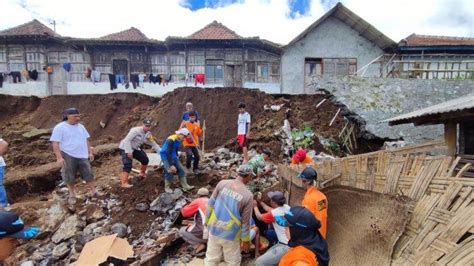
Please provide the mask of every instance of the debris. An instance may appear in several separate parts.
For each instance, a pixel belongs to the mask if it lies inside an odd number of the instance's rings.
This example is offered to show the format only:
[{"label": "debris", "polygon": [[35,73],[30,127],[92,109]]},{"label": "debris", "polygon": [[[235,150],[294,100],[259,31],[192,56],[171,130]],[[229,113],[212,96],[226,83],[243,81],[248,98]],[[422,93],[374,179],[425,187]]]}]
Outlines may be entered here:
[{"label": "debris", "polygon": [[23,134],[22,135],[24,138],[31,139],[51,134],[52,130],[50,129],[39,129],[35,128],[30,131]]},{"label": "debris", "polygon": [[338,115],[341,110],[341,109],[340,107],[334,116],[329,124],[329,127],[331,127]]},{"label": "debris", "polygon": [[78,215],[73,215],[66,218],[59,228],[54,234],[52,237],[52,241],[57,244],[65,240],[67,240],[74,236],[80,230],[85,227],[85,222],[79,219]]},{"label": "debris", "polygon": [[322,100],[317,104],[315,109],[316,109],[323,104],[326,100],[326,98]]},{"label": "debris", "polygon": [[141,212],[143,212],[147,211],[149,207],[147,203],[138,203],[135,207],[135,209]]},{"label": "debris", "polygon": [[126,240],[121,238],[114,234],[114,235],[105,236],[97,238],[87,243],[84,247],[75,265],[78,266],[99,265],[107,261],[109,257],[111,257],[122,261],[126,261],[127,259],[132,257],[134,253],[131,245]]},{"label": "debris", "polygon": [[169,193],[163,193],[155,199],[150,205],[150,210],[158,212],[159,215],[162,214],[166,213],[168,210],[172,208],[175,201],[173,194]]},{"label": "debris", "polygon": [[127,231],[127,226],[125,224],[121,223],[115,223],[113,226],[112,224],[111,231],[114,233],[119,237],[123,237],[127,236],[128,232]]},{"label": "debris", "polygon": [[52,255],[55,260],[59,260],[65,258],[69,253],[71,249],[70,248],[67,242],[63,242],[55,247],[52,252]]}]

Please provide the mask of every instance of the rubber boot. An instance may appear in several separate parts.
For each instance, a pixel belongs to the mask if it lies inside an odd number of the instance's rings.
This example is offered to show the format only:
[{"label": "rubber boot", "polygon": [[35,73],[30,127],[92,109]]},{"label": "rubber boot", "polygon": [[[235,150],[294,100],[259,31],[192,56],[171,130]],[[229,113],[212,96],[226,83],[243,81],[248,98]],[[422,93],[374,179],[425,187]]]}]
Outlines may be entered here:
[{"label": "rubber boot", "polygon": [[144,178],[146,178],[146,173],[147,165],[141,165],[140,173],[139,175]]},{"label": "rubber boot", "polygon": [[165,192],[168,193],[173,193],[173,191],[170,186],[171,186],[171,181],[169,181],[165,180]]},{"label": "rubber boot", "polygon": [[129,188],[133,186],[134,185],[129,184],[128,181],[129,177],[129,173],[127,172],[122,172],[121,175],[120,180],[121,178],[121,187],[124,188]]},{"label": "rubber boot", "polygon": [[183,190],[184,191],[188,191],[193,189],[195,187],[193,186],[188,185],[187,180],[187,178],[185,177],[181,177],[180,180],[181,186]]}]

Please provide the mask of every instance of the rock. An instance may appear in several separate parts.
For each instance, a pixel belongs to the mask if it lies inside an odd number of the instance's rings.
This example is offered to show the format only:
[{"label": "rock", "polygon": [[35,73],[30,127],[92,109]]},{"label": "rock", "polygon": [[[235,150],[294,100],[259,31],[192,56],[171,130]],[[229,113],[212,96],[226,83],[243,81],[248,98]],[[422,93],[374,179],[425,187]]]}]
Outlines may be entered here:
[{"label": "rock", "polygon": [[31,261],[26,261],[22,263],[21,262],[21,266],[34,266],[34,262],[30,260]]},{"label": "rock", "polygon": [[61,225],[57,231],[56,231],[52,237],[52,241],[57,244],[65,240],[67,240],[76,235],[78,231],[84,228],[85,222],[80,220],[77,215],[73,215],[66,218],[66,219]]},{"label": "rock", "polygon": [[52,258],[50,257],[48,258],[47,258],[43,260],[39,263],[39,266],[49,266],[54,265],[54,262]]},{"label": "rock", "polygon": [[229,168],[231,164],[226,162],[221,162],[217,163],[217,166],[222,169],[224,169]]},{"label": "rock", "polygon": [[143,212],[147,211],[149,207],[147,203],[138,203],[137,205],[136,203],[135,209],[141,212]]},{"label": "rock", "polygon": [[159,213],[165,214],[169,209],[173,208],[173,207],[175,200],[173,194],[169,193],[163,193],[153,201],[150,205],[150,209],[151,211],[155,211]]},{"label": "rock", "polygon": [[86,214],[85,212],[86,220],[89,222],[94,222],[103,219],[105,216],[104,211],[103,213],[102,208],[94,204],[89,204],[86,209]]},{"label": "rock", "polygon": [[51,232],[57,229],[61,222],[65,220],[67,213],[65,209],[61,206],[59,202],[57,202],[54,204],[46,210],[38,210],[39,217],[40,217],[37,223],[38,224],[42,225],[41,227],[41,231],[44,232]]},{"label": "rock", "polygon": [[125,224],[121,223],[115,223],[111,228],[112,232],[117,234],[117,236],[122,238],[126,236],[127,236],[127,226]]},{"label": "rock", "polygon": [[50,257],[52,255],[52,251],[50,248],[46,247],[40,247],[29,257],[30,259],[36,262],[43,261],[46,257]]},{"label": "rock", "polygon": [[24,137],[28,139],[31,139],[45,135],[47,135],[51,134],[52,130],[50,129],[37,129],[35,128],[30,131],[23,134],[21,135]]},{"label": "rock", "polygon": [[183,196],[183,192],[182,190],[177,188],[178,189],[174,189],[173,194],[173,198],[176,200]]},{"label": "rock", "polygon": [[70,249],[68,245],[68,243],[64,242],[54,248],[52,254],[54,259],[58,260],[62,259],[68,255],[70,251]]},{"label": "rock", "polygon": [[230,150],[226,148],[220,148],[217,150],[217,154],[222,155],[228,155],[230,152]]}]

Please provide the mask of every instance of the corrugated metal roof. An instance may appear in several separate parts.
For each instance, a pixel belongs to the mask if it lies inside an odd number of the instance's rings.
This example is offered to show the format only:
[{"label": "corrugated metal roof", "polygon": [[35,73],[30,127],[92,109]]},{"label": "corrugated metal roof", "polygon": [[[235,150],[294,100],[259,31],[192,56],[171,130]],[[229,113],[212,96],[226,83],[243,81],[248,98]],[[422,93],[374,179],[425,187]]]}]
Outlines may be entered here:
[{"label": "corrugated metal roof", "polygon": [[445,46],[449,45],[474,45],[474,38],[462,37],[443,36],[421,35],[414,33],[404,39],[400,43],[400,45],[411,46],[434,46],[441,45]]},{"label": "corrugated metal roof", "polygon": [[474,93],[465,96],[448,101],[435,105],[425,108],[414,111],[409,113],[385,120],[381,122],[399,122],[404,120],[408,123],[410,123],[412,119],[419,118],[427,116],[452,112],[465,110],[470,109],[474,109]]}]

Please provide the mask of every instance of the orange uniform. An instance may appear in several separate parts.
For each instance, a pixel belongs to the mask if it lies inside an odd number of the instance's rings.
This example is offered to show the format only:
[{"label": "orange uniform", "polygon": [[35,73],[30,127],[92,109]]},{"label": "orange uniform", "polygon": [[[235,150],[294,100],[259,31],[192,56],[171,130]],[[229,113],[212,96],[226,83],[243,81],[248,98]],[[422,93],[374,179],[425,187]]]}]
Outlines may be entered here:
[{"label": "orange uniform", "polygon": [[192,123],[188,121],[185,123],[185,127],[189,130],[190,134],[190,137],[192,134],[192,138],[194,140],[189,139],[190,140],[186,139],[183,143],[185,147],[199,147],[199,138],[202,134],[202,130],[201,128],[196,122]]},{"label": "orange uniform", "polygon": [[296,246],[298,247],[290,248],[290,249],[281,259],[279,263],[279,266],[317,266],[319,265],[315,254],[310,250],[303,246]]},{"label": "orange uniform", "polygon": [[292,159],[291,164],[296,164],[294,165],[301,164],[310,164],[312,162],[312,158],[311,157],[307,155],[304,159],[303,161],[298,161],[294,159]]},{"label": "orange uniform", "polygon": [[322,236],[326,239],[327,229],[327,212],[328,204],[326,196],[320,191],[315,187],[311,186],[306,192],[301,205],[308,209],[320,222],[321,226],[319,230]]}]

